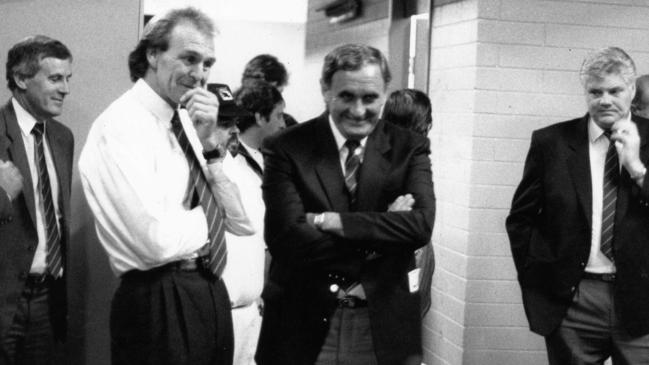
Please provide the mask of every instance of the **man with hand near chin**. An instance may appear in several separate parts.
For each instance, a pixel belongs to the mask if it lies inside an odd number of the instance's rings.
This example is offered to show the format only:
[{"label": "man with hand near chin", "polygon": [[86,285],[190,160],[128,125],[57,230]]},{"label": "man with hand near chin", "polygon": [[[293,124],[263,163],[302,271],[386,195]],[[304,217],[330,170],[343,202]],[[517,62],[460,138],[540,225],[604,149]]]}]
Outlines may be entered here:
[{"label": "man with hand near chin", "polygon": [[646,165],[649,160],[649,121],[631,115],[630,108],[635,92],[636,69],[632,60],[621,48],[609,47],[592,53],[583,62],[580,74],[586,97],[588,113],[583,117],[549,126],[533,133],[521,183],[515,193],[506,226],[523,296],[523,301],[531,330],[545,337],[550,364],[602,364],[610,356],[615,364],[648,364],[649,342],[649,181],[646,177]]},{"label": "man with hand near chin", "polygon": [[111,348],[113,364],[231,364],[233,347],[230,301],[221,276],[227,259],[224,230],[240,235],[248,235],[254,232],[241,204],[238,189],[224,174],[222,167],[228,141],[239,132],[235,124],[217,121],[219,105],[215,95],[204,88],[209,71],[215,60],[213,23],[204,13],[192,8],[173,10],[149,22],[141,40],[128,59],[134,86],[109,106],[94,123],[80,158],[79,167],[86,197],[95,217],[98,237],[108,254],[112,269],[121,280],[112,302],[111,315]]}]

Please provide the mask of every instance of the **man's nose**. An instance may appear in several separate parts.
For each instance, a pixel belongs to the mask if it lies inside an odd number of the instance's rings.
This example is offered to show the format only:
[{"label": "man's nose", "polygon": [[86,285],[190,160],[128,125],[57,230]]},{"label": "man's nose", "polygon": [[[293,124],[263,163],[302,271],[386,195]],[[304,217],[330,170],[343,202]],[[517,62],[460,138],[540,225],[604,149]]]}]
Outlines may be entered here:
[{"label": "man's nose", "polygon": [[611,95],[608,93],[603,93],[599,100],[600,104],[607,105],[611,104],[611,99],[612,101]]},{"label": "man's nose", "polygon": [[58,91],[62,94],[66,95],[69,94],[70,90],[69,84],[69,80],[65,80],[65,78],[61,83],[59,88]]},{"label": "man's nose", "polygon": [[358,117],[362,117],[365,115],[366,107],[363,103],[362,100],[358,99],[358,100],[354,101],[350,107],[350,111],[353,116]]},{"label": "man's nose", "polygon": [[200,82],[202,85],[207,76],[207,70],[203,63],[198,63],[192,66],[189,74],[194,80]]}]

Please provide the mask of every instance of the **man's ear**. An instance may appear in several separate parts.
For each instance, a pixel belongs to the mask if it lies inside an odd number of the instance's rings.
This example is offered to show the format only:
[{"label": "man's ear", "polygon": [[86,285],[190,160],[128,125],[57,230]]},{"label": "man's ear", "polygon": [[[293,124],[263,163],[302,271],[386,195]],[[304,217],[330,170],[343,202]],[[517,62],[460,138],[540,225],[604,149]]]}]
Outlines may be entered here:
[{"label": "man's ear", "polygon": [[320,80],[320,86],[322,95],[326,104],[328,104],[331,98],[329,91],[330,90],[328,85],[321,79]]},{"label": "man's ear", "polygon": [[155,70],[157,69],[158,51],[158,50],[151,48],[150,48],[146,50],[146,56],[149,66],[151,69]]},{"label": "man's ear", "polygon": [[268,122],[259,112],[255,112],[254,115],[255,116],[256,124],[261,127]]},{"label": "man's ear", "polygon": [[17,72],[14,72],[12,76],[14,81],[17,86],[17,88],[24,91],[27,87],[26,84],[26,80],[31,77],[27,77],[23,75],[22,75]]}]

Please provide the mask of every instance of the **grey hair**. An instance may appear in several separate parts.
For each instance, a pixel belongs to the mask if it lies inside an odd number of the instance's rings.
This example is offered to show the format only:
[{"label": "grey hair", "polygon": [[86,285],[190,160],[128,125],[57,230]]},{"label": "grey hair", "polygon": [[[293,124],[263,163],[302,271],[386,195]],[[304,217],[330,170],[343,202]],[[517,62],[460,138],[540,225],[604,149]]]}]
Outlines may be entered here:
[{"label": "grey hair", "polygon": [[588,78],[595,77],[600,78],[612,74],[617,74],[621,76],[628,85],[635,83],[636,73],[636,67],[634,62],[631,58],[625,51],[618,47],[607,47],[595,51],[589,54],[583,61],[580,71],[580,78],[583,86],[585,85]]}]

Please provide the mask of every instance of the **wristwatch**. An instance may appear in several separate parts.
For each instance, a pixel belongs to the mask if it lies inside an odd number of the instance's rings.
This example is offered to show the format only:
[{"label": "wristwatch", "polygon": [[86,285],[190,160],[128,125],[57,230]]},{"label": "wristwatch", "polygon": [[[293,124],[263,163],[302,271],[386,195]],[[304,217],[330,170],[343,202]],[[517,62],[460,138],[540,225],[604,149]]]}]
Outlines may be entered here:
[{"label": "wristwatch", "polygon": [[217,159],[222,157],[222,154],[219,148],[217,147],[212,150],[208,151],[203,151],[202,153],[206,161],[207,160],[208,161],[212,159]]},{"label": "wristwatch", "polygon": [[320,213],[320,214],[315,215],[314,220],[314,226],[319,229],[321,228],[321,227],[324,223],[325,217],[324,213]]}]

